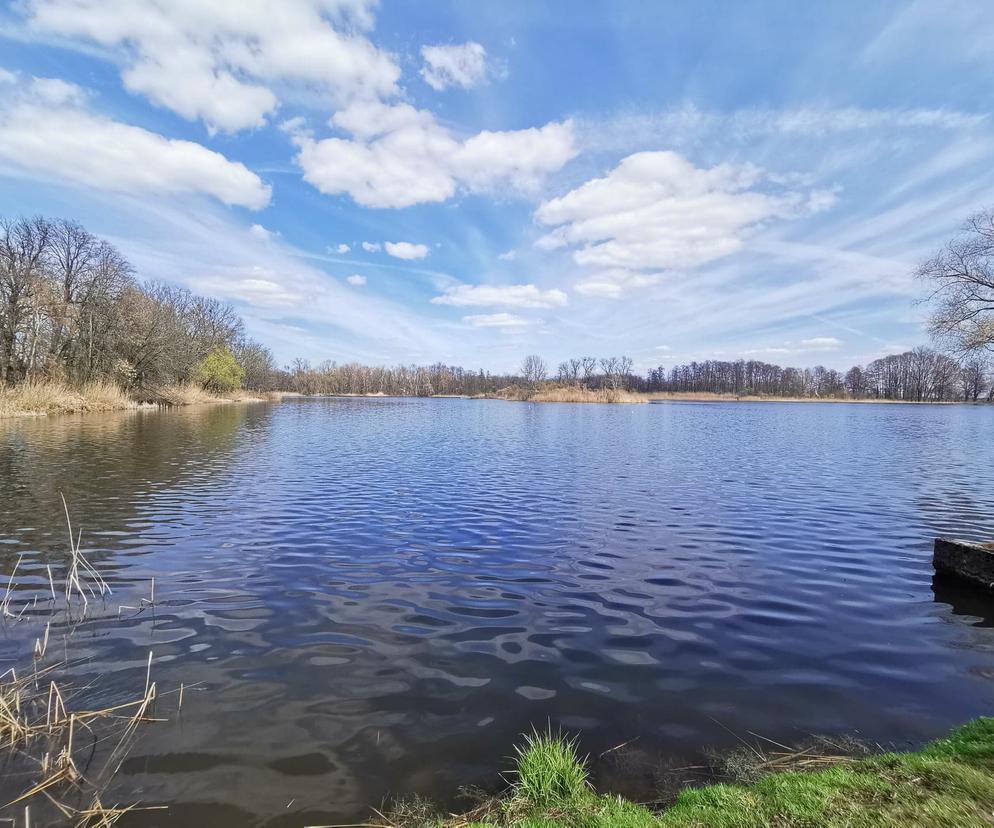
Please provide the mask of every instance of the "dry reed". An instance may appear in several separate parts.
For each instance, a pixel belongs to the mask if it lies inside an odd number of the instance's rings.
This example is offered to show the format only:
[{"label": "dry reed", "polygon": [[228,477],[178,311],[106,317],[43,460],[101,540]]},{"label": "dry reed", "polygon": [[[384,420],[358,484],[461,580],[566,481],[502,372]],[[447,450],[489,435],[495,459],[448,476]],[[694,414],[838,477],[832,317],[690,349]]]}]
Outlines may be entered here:
[{"label": "dry reed", "polygon": [[[110,585],[81,551],[81,532],[74,532],[66,503],[63,497],[69,537],[69,546],[64,583],[58,591],[51,567],[46,567],[49,582],[45,590],[53,606],[43,632],[35,640],[31,666],[19,673],[12,668],[0,676],[0,747],[30,770],[31,781],[20,795],[0,808],[1,812],[43,799],[77,826],[109,826],[137,806],[104,806],[100,800],[100,788],[109,781],[134,742],[140,724],[155,721],[154,706],[159,693],[152,677],[153,654],[149,651],[142,696],[103,708],[86,707],[83,696],[93,685],[74,690],[58,676],[61,670],[69,668],[68,641],[86,619],[93,601],[111,595]],[[24,620],[26,611],[39,605],[37,593],[14,603],[16,576],[21,563],[20,558],[14,566],[1,604],[3,621],[13,623]],[[108,756],[92,773],[81,771],[75,756],[82,750],[89,752],[96,743],[108,743]],[[43,666],[54,621],[66,636],[66,655],[62,661]],[[90,803],[79,808],[66,801],[67,796]],[[154,584],[150,599],[141,599],[142,607],[155,604]],[[87,746],[82,746],[78,734],[85,731]],[[86,767],[94,760],[89,753]]]}]

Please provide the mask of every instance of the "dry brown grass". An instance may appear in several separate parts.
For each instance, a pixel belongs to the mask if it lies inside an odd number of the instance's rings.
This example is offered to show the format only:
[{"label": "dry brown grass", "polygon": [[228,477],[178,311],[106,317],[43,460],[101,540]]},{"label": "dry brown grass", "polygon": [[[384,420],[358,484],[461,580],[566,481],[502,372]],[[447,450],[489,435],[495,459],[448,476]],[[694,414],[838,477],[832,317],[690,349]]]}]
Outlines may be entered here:
[{"label": "dry brown grass", "polygon": [[644,403],[651,399],[647,396],[622,390],[604,389],[591,389],[580,386],[558,386],[551,383],[534,388],[519,386],[512,386],[502,389],[492,396],[502,400],[553,403]]},{"label": "dry brown grass", "polygon": [[622,390],[606,389],[598,389],[594,390],[581,387],[555,387],[537,391],[530,399],[535,402],[590,403],[644,403],[649,400],[646,396]]},{"label": "dry brown grass", "polygon": [[10,387],[0,387],[0,417],[24,416],[97,411],[137,408],[140,404],[128,396],[120,387],[109,381],[93,381],[76,388],[59,381],[34,380]]}]

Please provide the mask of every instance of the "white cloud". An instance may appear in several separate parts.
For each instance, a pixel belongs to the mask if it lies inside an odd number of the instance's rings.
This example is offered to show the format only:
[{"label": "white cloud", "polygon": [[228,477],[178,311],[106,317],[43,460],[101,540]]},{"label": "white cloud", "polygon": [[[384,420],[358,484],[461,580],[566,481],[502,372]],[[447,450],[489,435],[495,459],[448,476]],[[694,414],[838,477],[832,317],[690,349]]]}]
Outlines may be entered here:
[{"label": "white cloud", "polygon": [[367,278],[363,275],[357,274],[353,274],[346,278],[347,283],[354,286],[364,286],[367,282]]},{"label": "white cloud", "polygon": [[361,244],[362,249],[367,252],[377,252],[381,249],[381,245],[378,243],[363,241]]},{"label": "white cloud", "polygon": [[482,132],[462,140],[437,122],[433,114],[406,104],[389,105],[378,102],[362,102],[335,113],[331,125],[352,135],[352,139],[334,137],[318,140],[300,132],[292,137],[299,150],[296,159],[307,181],[324,194],[349,194],[358,204],[369,207],[405,207],[420,203],[445,201],[461,190],[471,192],[489,191],[498,186],[527,193],[535,191],[547,174],[556,171],[576,155],[570,121],[547,124],[543,127],[503,132]]},{"label": "white cloud", "polygon": [[673,352],[671,351],[673,350],[672,346],[666,345],[655,345],[655,350],[665,353]]},{"label": "white cloud", "polygon": [[241,301],[260,309],[278,310],[293,308],[305,299],[300,293],[280,283],[280,275],[261,266],[239,267],[218,268],[214,273],[199,276],[197,280],[198,290],[211,294],[222,295],[226,298]]},{"label": "white cloud", "polygon": [[125,87],[190,120],[202,119],[212,130],[234,131],[262,125],[277,106],[280,89],[309,90],[334,103],[395,94],[400,71],[391,57],[375,48],[361,32],[372,27],[370,0],[281,0],[277,7],[265,0],[245,0],[239,3],[159,2],[155,0],[26,0],[29,27],[39,32],[92,43],[114,50],[123,65],[122,75]]},{"label": "white cloud", "polygon": [[342,255],[349,253],[351,249],[349,245],[345,243],[340,243],[335,246],[329,246],[327,249],[329,253],[334,253]]},{"label": "white cloud", "polygon": [[519,316],[504,312],[501,313],[469,315],[462,317],[464,321],[475,327],[482,328],[494,328],[509,329],[526,327],[532,323],[528,320]]},{"label": "white cloud", "polygon": [[85,103],[87,96],[85,90],[76,84],[58,78],[34,77],[31,81],[29,88],[30,93],[36,100],[54,106],[69,104],[74,105],[81,105]]},{"label": "white cloud", "polygon": [[804,348],[810,350],[833,350],[843,345],[842,341],[834,337],[816,337],[802,340],[800,344]]},{"label": "white cloud", "polygon": [[517,252],[512,249],[498,255],[498,259],[504,261],[514,261],[517,256]]},{"label": "white cloud", "polygon": [[823,191],[802,192],[770,187],[767,173],[753,165],[720,164],[709,169],[699,169],[676,152],[641,152],[627,157],[606,176],[589,181],[560,198],[544,202],[535,213],[537,221],[557,228],[539,240],[538,245],[546,249],[568,246],[574,249],[573,258],[578,265],[631,271],[691,267],[712,261],[740,250],[748,234],[772,219],[793,218],[830,207],[834,196]]},{"label": "white cloud", "polygon": [[975,128],[990,119],[987,114],[948,109],[832,107],[770,108],[744,108],[728,112],[708,111],[688,103],[682,107],[655,112],[632,112],[604,120],[582,120],[578,123],[579,143],[585,148],[599,151],[628,149],[634,146],[656,144],[663,139],[669,147],[701,141],[704,136],[713,137],[723,142],[770,137],[805,137],[817,139],[857,132],[936,129],[949,131]]},{"label": "white cloud", "polygon": [[614,268],[595,273],[577,282],[574,286],[577,292],[587,296],[611,298],[617,298],[630,291],[658,284],[663,280],[665,274],[654,272],[645,273],[619,268]]},{"label": "white cloud", "polygon": [[421,259],[427,256],[429,252],[428,246],[404,241],[396,242],[392,242],[387,241],[383,243],[386,253],[392,257],[404,260],[412,260]]},{"label": "white cloud", "polygon": [[450,287],[443,294],[432,299],[432,303],[459,306],[500,306],[524,308],[546,308],[567,305],[567,296],[563,291],[556,289],[542,291],[533,284],[515,285],[463,285]]},{"label": "white cloud", "polygon": [[263,225],[256,223],[250,227],[249,231],[253,236],[261,241],[269,241],[274,237],[279,235],[279,233],[271,231],[264,227]]},{"label": "white cloud", "polygon": [[421,50],[424,64],[420,74],[429,85],[438,92],[450,86],[458,86],[468,90],[484,80],[487,74],[486,53],[482,45],[472,41],[461,45],[441,46],[424,46]]},{"label": "white cloud", "polygon": [[17,75],[14,73],[1,67],[0,68],[0,84],[13,83],[17,82]]},{"label": "white cloud", "polygon": [[132,193],[161,194],[199,193],[212,196],[227,204],[259,209],[269,204],[271,190],[249,168],[195,142],[173,139],[93,113],[80,104],[85,96],[77,86],[52,79],[35,79],[25,93],[16,95],[0,109],[0,165],[42,176],[107,190]]}]

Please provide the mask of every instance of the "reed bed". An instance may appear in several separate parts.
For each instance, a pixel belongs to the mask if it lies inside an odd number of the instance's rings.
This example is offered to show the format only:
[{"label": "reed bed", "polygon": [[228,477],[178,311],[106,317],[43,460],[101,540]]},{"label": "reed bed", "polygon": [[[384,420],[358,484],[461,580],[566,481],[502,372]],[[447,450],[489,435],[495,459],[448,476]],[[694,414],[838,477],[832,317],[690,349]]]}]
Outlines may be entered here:
[{"label": "reed bed", "polygon": [[9,387],[0,387],[0,417],[42,415],[64,413],[79,413],[138,408],[140,403],[130,398],[120,387],[109,381],[93,381],[78,387],[72,387],[63,382],[36,380]]},{"label": "reed bed", "polygon": [[195,383],[177,383],[157,387],[134,397],[114,383],[106,380],[94,381],[76,387],[60,381],[38,379],[12,386],[0,385],[0,418],[72,414],[162,406],[181,406],[208,403],[247,402],[261,401],[280,402],[284,393],[276,391],[264,392],[239,390],[220,396],[207,391]]},{"label": "reed bed", "polygon": [[610,404],[629,403],[645,403],[649,401],[649,396],[618,389],[603,388],[592,389],[581,386],[562,386],[551,384],[545,384],[537,387],[521,386],[510,386],[499,391],[493,396],[501,400],[552,403],[606,403]]},{"label": "reed bed", "polygon": [[[20,670],[12,668],[0,676],[0,752],[4,752],[7,765],[23,772],[27,780],[21,794],[0,806],[0,815],[11,815],[24,808],[24,823],[29,825],[31,808],[55,811],[75,826],[111,826],[138,804],[104,806],[100,795],[136,740],[139,728],[146,722],[163,721],[154,714],[159,691],[152,677],[153,652],[148,652],[144,689],[133,698],[107,706],[90,706],[86,701],[97,688],[98,680],[76,688],[64,677],[76,664],[70,660],[69,647],[74,634],[87,622],[112,617],[106,606],[112,588],[81,549],[81,532],[74,532],[64,498],[70,550],[58,581],[50,566],[46,568],[47,582],[43,590],[17,590],[16,576],[22,561],[16,561],[0,606],[0,617],[6,625],[37,622],[44,618],[45,625],[36,638],[30,658]],[[48,659],[53,626],[64,636],[58,660]],[[139,611],[154,604],[154,585],[151,598],[140,601]],[[103,614],[94,611],[99,604]]]}]

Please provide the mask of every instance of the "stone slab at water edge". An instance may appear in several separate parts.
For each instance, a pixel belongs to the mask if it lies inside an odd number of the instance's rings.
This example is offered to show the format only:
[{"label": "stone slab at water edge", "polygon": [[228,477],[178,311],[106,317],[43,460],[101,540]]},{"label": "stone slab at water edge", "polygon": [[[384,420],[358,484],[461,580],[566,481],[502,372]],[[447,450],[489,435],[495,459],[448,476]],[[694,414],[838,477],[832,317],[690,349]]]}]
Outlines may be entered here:
[{"label": "stone slab at water edge", "polygon": [[994,589],[994,543],[982,544],[956,539],[936,538],[933,557],[934,566],[937,571],[967,580],[990,589]]}]

